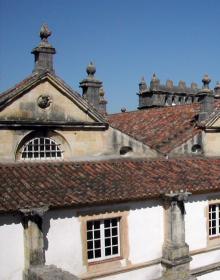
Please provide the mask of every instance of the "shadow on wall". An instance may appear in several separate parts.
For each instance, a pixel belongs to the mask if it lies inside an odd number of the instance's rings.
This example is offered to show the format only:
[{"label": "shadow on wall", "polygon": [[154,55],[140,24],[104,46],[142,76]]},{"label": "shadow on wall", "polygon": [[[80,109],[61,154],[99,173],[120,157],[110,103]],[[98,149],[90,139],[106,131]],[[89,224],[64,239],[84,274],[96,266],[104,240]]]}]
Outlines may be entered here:
[{"label": "shadow on wall", "polygon": [[0,226],[15,224],[20,224],[21,222],[21,216],[18,214],[2,214],[4,215],[0,215]]}]

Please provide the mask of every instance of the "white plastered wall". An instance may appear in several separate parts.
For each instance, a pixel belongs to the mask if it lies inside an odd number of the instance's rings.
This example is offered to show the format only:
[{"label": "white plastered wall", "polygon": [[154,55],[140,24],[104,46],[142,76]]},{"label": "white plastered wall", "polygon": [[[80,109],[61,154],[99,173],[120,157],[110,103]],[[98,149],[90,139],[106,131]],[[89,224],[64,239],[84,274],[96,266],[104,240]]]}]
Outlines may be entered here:
[{"label": "white plastered wall", "polygon": [[81,231],[80,222],[74,210],[70,209],[64,210],[51,211],[46,214],[44,218],[43,229],[45,236],[46,234],[45,243],[45,257],[47,265],[53,264],[62,269],[68,271],[73,274],[79,274],[85,272],[85,267],[83,267],[82,252],[82,248]]},{"label": "white plastered wall", "polygon": [[0,249],[0,280],[22,280],[22,274],[24,266],[24,248],[23,231],[23,227],[20,221],[19,217],[15,217],[11,215],[2,215],[0,218],[0,243],[1,241]]},{"label": "white plastered wall", "polygon": [[197,280],[216,280],[220,279],[220,271],[215,271],[210,273],[197,277]]},{"label": "white plastered wall", "polygon": [[[212,249],[208,243],[208,229],[207,231],[208,216],[207,214],[209,202],[211,200],[215,201],[219,201],[220,197],[220,192],[215,194],[203,195],[199,195],[191,196],[188,203],[186,203],[185,210],[186,208],[185,223],[186,237],[186,241],[189,246],[190,252],[194,252],[205,249]],[[202,253],[194,253],[192,256],[192,260],[190,264],[190,268],[193,269],[201,267],[215,263],[220,262],[220,250],[212,250],[214,251],[209,251]]]},{"label": "white plastered wall", "polygon": [[129,235],[129,252],[130,250],[129,260],[134,264],[142,262],[150,261],[162,257],[162,250],[164,230],[163,225],[163,206],[159,205],[157,201],[147,201],[143,203],[134,203],[129,213],[128,219]]},{"label": "white plastered wall", "polygon": [[[83,257],[82,253],[83,249],[83,242],[81,236],[81,223],[76,211],[71,209],[66,210],[49,211],[44,217],[43,231],[46,236],[45,243],[45,250],[46,264],[53,264],[60,268],[78,276],[86,274],[87,268],[83,261]],[[128,264],[135,267],[136,264],[141,264],[161,257],[162,252],[161,252],[163,241],[163,207],[156,201],[149,201],[145,202],[139,202],[127,204],[104,207],[104,211],[113,210],[118,211],[128,210],[127,222],[128,226],[128,243],[129,249]],[[121,274],[121,276],[108,276],[103,279],[151,279],[161,276],[161,272],[162,270],[160,265],[153,265],[143,269],[137,268],[132,271]],[[96,207],[96,213],[99,214],[103,209],[102,207]],[[84,210],[89,213],[89,208]]]}]

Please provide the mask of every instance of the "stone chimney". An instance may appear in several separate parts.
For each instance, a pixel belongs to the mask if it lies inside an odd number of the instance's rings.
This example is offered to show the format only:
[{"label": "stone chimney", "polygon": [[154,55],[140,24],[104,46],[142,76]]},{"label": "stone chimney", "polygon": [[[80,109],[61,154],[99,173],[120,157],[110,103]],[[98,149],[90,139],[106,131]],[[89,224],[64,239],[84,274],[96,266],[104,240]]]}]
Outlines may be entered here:
[{"label": "stone chimney", "polygon": [[205,121],[213,111],[214,107],[214,95],[212,90],[210,89],[209,88],[209,84],[211,81],[211,80],[207,74],[203,77],[202,81],[203,83],[203,87],[199,93],[205,97],[202,99],[200,111],[199,116],[199,122]]},{"label": "stone chimney", "polygon": [[46,71],[50,71],[50,72],[54,73],[53,64],[53,56],[56,52],[55,48],[51,47],[53,46],[49,44],[48,39],[48,38],[52,33],[46,24],[43,24],[40,30],[40,35],[41,41],[37,47],[32,50],[32,54],[34,54],[35,58],[35,66],[33,72],[37,72],[38,73]]},{"label": "stone chimney", "polygon": [[96,68],[94,64],[91,61],[90,63],[87,67],[86,71],[88,75],[87,78],[86,78],[80,82],[80,86],[82,89],[83,90],[82,97],[87,100],[89,104],[93,106],[95,109],[99,111],[100,107],[100,89],[102,86],[102,82],[98,80],[95,79]]}]

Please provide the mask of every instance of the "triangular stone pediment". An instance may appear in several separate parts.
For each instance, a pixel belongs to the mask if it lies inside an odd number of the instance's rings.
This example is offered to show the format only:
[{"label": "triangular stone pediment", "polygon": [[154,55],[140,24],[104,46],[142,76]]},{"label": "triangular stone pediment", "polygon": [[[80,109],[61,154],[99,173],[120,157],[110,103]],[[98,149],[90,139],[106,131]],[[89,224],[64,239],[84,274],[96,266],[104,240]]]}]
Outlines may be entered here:
[{"label": "triangular stone pediment", "polygon": [[45,73],[40,75],[34,76],[26,80],[18,86],[0,96],[0,122],[12,121],[21,122],[23,121],[51,123],[66,123],[64,124],[73,123],[104,123],[105,121],[101,114],[100,114],[83,99],[78,93],[74,91],[68,86],[58,77],[49,73]]}]

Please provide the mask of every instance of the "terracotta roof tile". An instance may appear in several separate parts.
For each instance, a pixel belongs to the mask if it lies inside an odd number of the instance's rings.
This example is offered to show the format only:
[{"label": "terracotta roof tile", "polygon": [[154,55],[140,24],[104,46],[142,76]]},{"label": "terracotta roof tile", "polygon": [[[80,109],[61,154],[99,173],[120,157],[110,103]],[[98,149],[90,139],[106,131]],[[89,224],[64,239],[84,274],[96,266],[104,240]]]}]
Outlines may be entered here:
[{"label": "terracotta roof tile", "polygon": [[111,126],[130,136],[156,150],[165,154],[169,152],[197,134],[199,130],[196,126],[196,121],[198,113],[198,105],[182,105],[178,106],[174,106],[159,108],[154,108],[146,110],[141,110],[110,115],[108,116],[108,120]]},{"label": "terracotta roof tile", "polygon": [[[198,104],[192,104],[190,105],[182,105],[157,108],[146,109],[109,115],[108,116],[108,120],[111,126],[130,136],[156,150],[164,154],[166,154],[190,139],[201,131],[201,128],[197,126],[197,122],[200,105]],[[215,105],[215,114],[220,108],[220,100],[216,100]]]},{"label": "terracotta roof tile", "polygon": [[0,164],[0,212],[15,211],[24,208],[38,207],[40,205],[46,205],[52,207],[72,206],[72,207],[138,200],[157,198],[164,192],[186,189],[194,193],[220,192],[220,158],[210,158],[206,159],[198,158],[183,159],[137,160],[132,159],[86,162],[30,163]]}]

